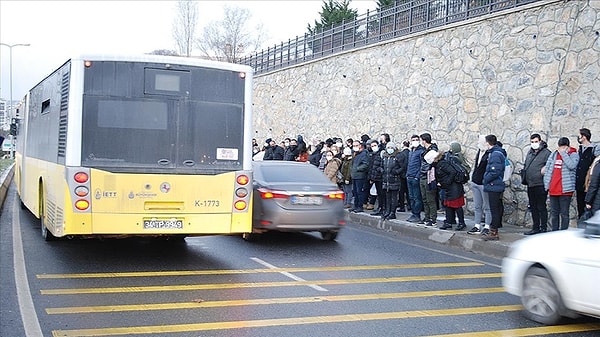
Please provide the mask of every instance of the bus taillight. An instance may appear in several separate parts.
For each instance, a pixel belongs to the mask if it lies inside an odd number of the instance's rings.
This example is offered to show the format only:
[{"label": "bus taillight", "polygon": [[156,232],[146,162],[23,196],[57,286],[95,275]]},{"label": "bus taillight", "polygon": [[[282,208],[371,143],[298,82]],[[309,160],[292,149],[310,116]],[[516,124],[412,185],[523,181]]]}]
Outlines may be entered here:
[{"label": "bus taillight", "polygon": [[88,181],[89,177],[87,173],[83,172],[77,172],[74,176],[74,180],[78,183],[85,183]]},{"label": "bus taillight", "polygon": [[83,186],[79,186],[75,188],[74,192],[77,196],[82,197],[84,197],[88,195],[89,194],[89,190],[87,187]]},{"label": "bus taillight", "polygon": [[246,78],[246,74],[245,72],[241,72],[240,71],[239,76],[241,79],[245,79]]},{"label": "bus taillight", "polygon": [[240,188],[236,189],[236,196],[243,198],[247,196],[248,194],[248,190],[245,188]]},{"label": "bus taillight", "polygon": [[236,210],[240,210],[240,211],[245,209],[247,205],[246,206],[246,202],[242,200],[239,200],[235,202],[234,206]]},{"label": "bus taillight", "polygon": [[80,199],[75,202],[75,207],[79,210],[84,211],[82,210],[87,210],[89,207],[89,203],[88,201],[83,199]]},{"label": "bus taillight", "polygon": [[84,62],[84,66],[87,68],[91,67],[92,63],[93,62],[89,60],[85,60]]},{"label": "bus taillight", "polygon": [[237,183],[241,185],[245,185],[248,184],[249,180],[249,177],[245,175],[240,175],[235,179],[237,179]]}]

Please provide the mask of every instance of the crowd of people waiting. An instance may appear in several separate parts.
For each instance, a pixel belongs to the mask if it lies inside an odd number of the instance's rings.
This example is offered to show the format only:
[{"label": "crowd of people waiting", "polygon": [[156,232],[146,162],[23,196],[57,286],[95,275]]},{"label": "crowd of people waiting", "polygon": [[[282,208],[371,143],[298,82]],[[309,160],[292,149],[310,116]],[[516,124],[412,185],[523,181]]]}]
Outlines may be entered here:
[{"label": "crowd of people waiting", "polygon": [[[334,137],[308,145],[300,135],[296,138],[287,138],[278,144],[274,139],[268,138],[262,147],[253,139],[253,160],[284,160],[306,162],[319,168],[331,181],[342,189],[345,195],[344,207],[354,213],[368,212],[385,220],[396,219],[396,212],[411,212],[406,221],[448,230],[453,228],[458,231],[466,229],[464,212],[465,200],[465,184],[469,184],[473,197],[474,219],[475,225],[466,232],[470,234],[481,234],[484,241],[499,240],[498,229],[502,227],[504,209],[502,199],[506,184],[512,174],[512,167],[502,144],[495,135],[480,136],[477,143],[477,150],[472,167],[462,153],[461,145],[457,142],[448,143],[448,151],[442,152],[429,133],[416,134],[397,144],[392,142],[389,134],[383,132],[376,140],[365,134],[358,139]],[[569,225],[569,207],[573,195],[576,195],[578,218],[587,218],[600,208],[600,146],[591,142],[591,131],[583,127],[579,132],[579,149],[571,147],[568,137],[561,137],[554,152],[550,151],[540,135],[535,133],[530,136],[530,149],[527,153],[523,169],[519,171],[522,185],[526,185],[532,219],[532,229],[524,234],[531,235],[545,232],[549,229],[547,203],[548,195],[550,200],[550,230],[568,229]],[[445,220],[438,227],[437,222],[438,210],[445,213]]]}]

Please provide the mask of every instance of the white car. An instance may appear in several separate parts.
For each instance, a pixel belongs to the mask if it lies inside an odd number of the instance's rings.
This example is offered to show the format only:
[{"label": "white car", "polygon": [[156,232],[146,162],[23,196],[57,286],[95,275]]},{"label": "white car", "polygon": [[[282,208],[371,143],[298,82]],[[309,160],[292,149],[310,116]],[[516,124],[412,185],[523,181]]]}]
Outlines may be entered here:
[{"label": "white car", "polygon": [[548,325],[557,324],[563,316],[573,318],[580,314],[592,316],[600,318],[600,211],[588,220],[586,229],[571,229],[539,234],[514,242],[502,263],[502,280],[504,289],[509,293],[520,296],[525,316],[535,321]]}]

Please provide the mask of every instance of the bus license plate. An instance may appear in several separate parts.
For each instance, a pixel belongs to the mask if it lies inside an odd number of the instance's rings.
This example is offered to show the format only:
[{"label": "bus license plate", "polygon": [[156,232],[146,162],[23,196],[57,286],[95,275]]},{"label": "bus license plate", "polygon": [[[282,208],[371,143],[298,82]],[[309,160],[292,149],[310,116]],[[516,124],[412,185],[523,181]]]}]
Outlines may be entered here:
[{"label": "bus license plate", "polygon": [[291,200],[292,204],[297,205],[321,205],[322,203],[322,197],[316,196],[293,196]]},{"label": "bus license plate", "polygon": [[144,229],[183,229],[183,220],[179,219],[144,219],[143,222]]}]

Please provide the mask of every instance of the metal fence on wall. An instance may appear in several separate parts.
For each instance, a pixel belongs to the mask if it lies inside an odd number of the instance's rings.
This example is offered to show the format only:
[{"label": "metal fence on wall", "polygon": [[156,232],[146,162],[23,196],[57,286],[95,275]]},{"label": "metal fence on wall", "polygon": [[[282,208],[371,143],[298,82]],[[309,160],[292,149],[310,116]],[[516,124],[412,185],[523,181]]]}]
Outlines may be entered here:
[{"label": "metal fence on wall", "polygon": [[407,35],[509,9],[541,0],[407,0],[396,1],[396,5],[389,8],[360,15],[355,20],[341,24],[311,35],[307,34],[260,51],[241,59],[240,63],[251,66],[257,74],[271,71],[311,60],[317,59],[340,52],[350,50]]}]

